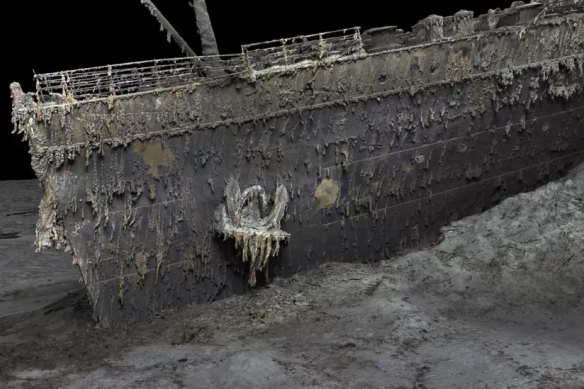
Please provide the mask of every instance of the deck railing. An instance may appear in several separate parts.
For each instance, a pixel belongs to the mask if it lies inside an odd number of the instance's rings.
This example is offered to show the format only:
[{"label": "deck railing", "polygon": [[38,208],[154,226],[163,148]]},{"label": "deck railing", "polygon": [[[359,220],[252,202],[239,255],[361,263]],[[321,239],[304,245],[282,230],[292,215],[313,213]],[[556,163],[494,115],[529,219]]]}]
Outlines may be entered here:
[{"label": "deck railing", "polygon": [[273,66],[294,64],[306,60],[319,60],[336,55],[348,55],[362,50],[362,45],[359,27],[348,29],[246,45],[242,45],[242,54],[190,57],[146,61],[96,67],[35,75],[38,99],[42,102],[53,102],[61,99],[65,101],[78,101],[124,95],[195,83],[205,83],[237,75],[245,75],[254,70],[259,71]]}]

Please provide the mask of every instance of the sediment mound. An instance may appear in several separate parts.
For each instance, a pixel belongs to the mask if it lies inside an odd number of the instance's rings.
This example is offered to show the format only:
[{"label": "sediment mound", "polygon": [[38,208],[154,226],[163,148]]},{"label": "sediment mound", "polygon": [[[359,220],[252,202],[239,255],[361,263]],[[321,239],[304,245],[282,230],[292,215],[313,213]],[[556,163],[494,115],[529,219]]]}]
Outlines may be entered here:
[{"label": "sediment mound", "polygon": [[582,307],[584,294],[584,163],[563,180],[546,185],[535,191],[518,195],[481,214],[469,217],[443,228],[442,241],[432,248],[403,256],[394,263],[395,270],[407,274],[408,279],[416,284],[417,289],[438,293],[480,309],[487,309],[496,305],[522,306],[532,304],[548,307]]}]

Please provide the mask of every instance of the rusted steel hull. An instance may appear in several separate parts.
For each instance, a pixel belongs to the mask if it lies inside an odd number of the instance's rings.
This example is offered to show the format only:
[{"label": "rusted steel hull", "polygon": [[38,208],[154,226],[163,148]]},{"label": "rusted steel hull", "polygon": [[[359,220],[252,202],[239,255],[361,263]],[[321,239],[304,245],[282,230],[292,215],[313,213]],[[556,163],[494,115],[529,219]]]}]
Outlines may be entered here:
[{"label": "rusted steel hull", "polygon": [[[249,263],[242,262],[242,244],[217,230],[217,211],[225,201],[225,186],[234,178],[244,188],[259,184],[271,197],[279,186],[285,187],[289,198],[280,228],[285,233],[277,256],[266,256],[269,276],[285,276],[331,261],[376,261],[401,251],[430,244],[437,238],[441,227],[452,221],[489,208],[506,197],[556,179],[584,159],[584,23],[582,13],[574,13],[512,29],[497,29],[460,39],[443,39],[405,49],[360,53],[331,62],[263,70],[241,77],[225,77],[212,81],[86,101],[64,100],[57,104],[39,104],[16,90],[16,125],[29,136],[34,166],[45,190],[37,232],[37,245],[68,247],[80,269],[94,308],[94,316],[107,326],[147,318],[163,310],[209,301],[247,290],[250,277]],[[257,273],[257,283],[265,282],[265,273]]]}]

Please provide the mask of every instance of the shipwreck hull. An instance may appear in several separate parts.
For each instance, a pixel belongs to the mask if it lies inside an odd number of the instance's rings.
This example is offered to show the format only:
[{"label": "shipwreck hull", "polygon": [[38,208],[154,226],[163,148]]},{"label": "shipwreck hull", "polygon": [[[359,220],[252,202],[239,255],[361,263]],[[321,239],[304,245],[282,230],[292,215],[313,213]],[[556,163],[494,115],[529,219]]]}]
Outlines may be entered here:
[{"label": "shipwreck hull", "polygon": [[233,239],[216,230],[216,212],[224,201],[225,186],[234,177],[243,188],[260,185],[272,194],[278,185],[284,185],[290,196],[281,230],[291,234],[277,256],[268,260],[269,276],[285,276],[331,261],[376,261],[404,250],[430,244],[437,238],[441,227],[454,220],[489,208],[505,198],[558,178],[584,159],[584,17],[578,12],[533,23],[429,42],[404,49],[360,51],[333,61],[246,70],[245,74],[121,95],[97,96],[80,100],[65,93],[62,101],[40,103],[16,91],[16,124],[29,138],[34,166],[45,190],[37,232],[38,247],[63,246],[70,249],[83,277],[98,320],[107,325],[140,320],[167,309],[209,301],[248,290],[249,267]]}]

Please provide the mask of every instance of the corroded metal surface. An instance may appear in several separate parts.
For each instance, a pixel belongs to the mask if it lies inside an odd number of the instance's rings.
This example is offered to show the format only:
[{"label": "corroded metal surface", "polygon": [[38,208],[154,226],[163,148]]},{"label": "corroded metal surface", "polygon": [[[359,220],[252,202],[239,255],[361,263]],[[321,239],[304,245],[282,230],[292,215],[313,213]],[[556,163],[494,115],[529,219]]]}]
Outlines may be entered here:
[{"label": "corroded metal surface", "polygon": [[242,250],[217,234],[215,212],[222,203],[231,177],[237,177],[241,187],[262,186],[270,199],[282,185],[290,196],[281,227],[289,235],[278,257],[266,263],[271,275],[288,275],[330,260],[369,261],[386,257],[405,249],[425,245],[437,238],[440,227],[453,220],[488,208],[507,196],[530,189],[559,176],[584,158],[584,5],[574,2],[556,2],[548,6],[530,3],[471,19],[469,14],[423,21],[411,33],[389,28],[359,34],[357,29],[332,42],[320,37],[286,41],[278,48],[261,48],[269,60],[260,61],[262,52],[251,50],[231,59],[239,71],[231,72],[229,66],[212,67],[191,78],[182,67],[183,81],[124,90],[115,85],[140,79],[121,75],[111,86],[117,93],[77,94],[66,77],[82,73],[63,73],[61,96],[52,95],[42,85],[37,96],[23,94],[13,86],[15,126],[28,137],[35,169],[45,190],[37,232],[37,247],[62,246],[71,250],[92,298],[95,316],[106,325],[141,319],[161,310],[210,300],[246,290],[250,271],[242,262]]},{"label": "corroded metal surface", "polygon": [[230,179],[225,188],[225,204],[221,204],[216,214],[216,230],[219,234],[224,236],[225,240],[231,238],[235,240],[236,248],[241,250],[243,263],[250,262],[250,268],[249,283],[252,287],[256,285],[256,271],[263,271],[267,278],[268,269],[267,265],[270,258],[278,255],[282,243],[287,241],[290,235],[281,230],[281,222],[284,215],[289,198],[288,192],[283,185],[279,185],[275,193],[271,209],[268,213],[269,202],[264,188],[259,185],[254,185],[241,192],[238,184],[235,179]]}]

